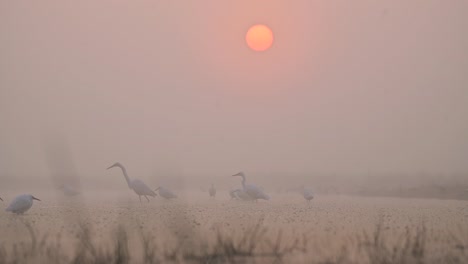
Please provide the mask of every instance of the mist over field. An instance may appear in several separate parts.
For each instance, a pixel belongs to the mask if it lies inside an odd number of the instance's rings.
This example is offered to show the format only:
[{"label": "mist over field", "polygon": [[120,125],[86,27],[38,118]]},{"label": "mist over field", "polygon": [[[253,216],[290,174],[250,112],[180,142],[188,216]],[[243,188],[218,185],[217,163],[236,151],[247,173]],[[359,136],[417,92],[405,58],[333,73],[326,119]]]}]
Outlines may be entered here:
[{"label": "mist over field", "polygon": [[[1,175],[48,180],[49,171],[44,161],[44,138],[57,134],[66,138],[78,169],[84,179],[108,184],[102,168],[118,160],[132,167],[132,174],[151,178],[171,174],[210,179],[243,170],[270,180],[301,175],[327,174],[352,175],[375,174],[466,174],[468,152],[466,115],[468,98],[466,69],[468,36],[464,32],[466,2],[462,1],[444,3],[437,1],[368,1],[327,3],[323,2],[298,1],[292,4],[275,1],[221,3],[214,1],[199,3],[81,1],[73,4],[54,1],[2,3],[1,13],[0,116],[2,120],[0,158]],[[269,25],[276,35],[272,50],[261,54],[248,50],[244,42],[245,31],[251,24],[259,21]]]},{"label": "mist over field", "polygon": [[[138,229],[157,236],[155,244],[168,241],[199,254],[203,249],[178,243],[182,237],[205,237],[209,257],[224,255],[232,249],[220,250],[213,241],[244,241],[235,249],[247,256],[260,257],[256,249],[247,254],[246,241],[265,241],[284,231],[284,239],[292,250],[271,254],[275,260],[305,262],[311,252],[323,252],[313,261],[385,263],[372,257],[383,255],[381,245],[399,240],[391,235],[401,233],[418,249],[423,236],[430,254],[406,256],[402,249],[401,259],[422,260],[428,263],[443,261],[454,256],[451,250],[440,250],[438,236],[446,237],[460,261],[468,258],[467,240],[455,241],[450,234],[466,234],[467,215],[468,185],[468,65],[467,2],[425,0],[293,1],[267,0],[246,1],[85,1],[70,2],[47,0],[43,1],[0,1],[0,186],[1,208],[7,208],[19,193],[32,194],[40,198],[22,217],[0,210],[0,237],[20,232],[16,242],[29,241],[31,232],[22,233],[25,225],[41,234],[62,232],[69,243],[77,233],[87,233],[66,226],[77,220],[98,233],[97,246],[106,245],[115,227],[123,225],[132,242]],[[254,24],[266,24],[274,34],[273,46],[259,53],[246,46],[245,33]],[[360,223],[366,223],[365,232],[380,234],[380,228],[390,234],[388,241],[361,252],[365,239],[356,239]],[[130,180],[139,179],[156,195],[147,200],[126,181],[119,166],[107,169],[117,162],[124,166]],[[268,196],[269,200],[240,195],[246,190],[241,177]],[[189,256],[157,252],[157,261],[191,262]],[[338,257],[343,237],[353,237],[357,241],[343,260]],[[1,238],[0,243],[0,260],[9,253],[14,242]],[[301,230],[315,238],[300,247],[294,242]],[[238,254],[224,258],[215,258],[213,262],[238,262]],[[167,188],[178,197],[167,201],[159,194]],[[258,237],[242,239],[229,234],[254,233],[258,231]],[[39,250],[23,258],[26,263],[37,260]],[[211,184],[217,190],[215,199],[208,194]],[[329,241],[329,248],[317,242],[319,237]],[[224,233],[226,240],[214,239],[217,232]],[[63,256],[54,256],[57,263],[64,263]],[[267,257],[254,260],[267,263],[272,260]],[[403,230],[414,226],[415,234]],[[306,189],[314,196],[307,201]],[[195,260],[204,262],[206,258],[198,256]],[[241,171],[246,175],[230,176]]]}]

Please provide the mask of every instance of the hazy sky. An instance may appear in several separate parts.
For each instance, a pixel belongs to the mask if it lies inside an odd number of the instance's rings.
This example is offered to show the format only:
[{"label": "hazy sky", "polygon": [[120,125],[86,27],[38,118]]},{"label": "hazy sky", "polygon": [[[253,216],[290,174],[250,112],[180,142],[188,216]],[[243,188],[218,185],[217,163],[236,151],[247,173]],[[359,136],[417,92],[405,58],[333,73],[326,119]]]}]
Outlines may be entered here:
[{"label": "hazy sky", "polygon": [[[134,176],[166,175],[223,176],[243,170],[251,174],[339,173],[388,172],[419,173],[423,172],[468,173],[468,14],[468,1],[403,0],[319,1],[250,0],[236,1],[87,1],[0,1],[0,175],[46,177],[48,171],[44,148],[45,138],[66,138],[77,169],[85,177],[107,177],[104,169],[116,161],[123,162]],[[274,31],[275,41],[271,49],[263,53],[254,52],[245,45],[244,34],[255,23],[267,24]]]}]

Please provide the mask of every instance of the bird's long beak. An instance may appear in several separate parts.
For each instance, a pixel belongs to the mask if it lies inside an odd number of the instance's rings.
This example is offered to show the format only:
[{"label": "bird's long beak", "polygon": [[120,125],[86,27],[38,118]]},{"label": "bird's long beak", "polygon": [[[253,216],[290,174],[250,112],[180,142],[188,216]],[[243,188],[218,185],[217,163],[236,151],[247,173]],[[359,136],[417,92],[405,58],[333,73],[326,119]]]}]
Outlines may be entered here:
[{"label": "bird's long beak", "polygon": [[113,168],[115,166],[113,165],[107,168],[108,169]]},{"label": "bird's long beak", "polygon": [[39,201],[41,201],[41,200],[33,196],[32,199]]},{"label": "bird's long beak", "polygon": [[0,200],[3,201],[3,200],[0,196]]}]

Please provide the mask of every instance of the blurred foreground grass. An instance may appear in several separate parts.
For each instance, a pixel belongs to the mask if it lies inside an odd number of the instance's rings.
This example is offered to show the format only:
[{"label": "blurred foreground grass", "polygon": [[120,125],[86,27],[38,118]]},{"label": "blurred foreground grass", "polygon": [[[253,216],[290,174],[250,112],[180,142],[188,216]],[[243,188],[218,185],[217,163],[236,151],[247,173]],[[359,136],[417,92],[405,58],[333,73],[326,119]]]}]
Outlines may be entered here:
[{"label": "blurred foreground grass", "polygon": [[[176,239],[174,244],[163,242],[162,247],[157,235],[142,229],[133,229],[120,226],[111,234],[108,243],[103,243],[98,240],[92,229],[85,224],[80,225],[80,231],[75,238],[72,249],[65,249],[62,245],[63,239],[59,234],[51,239],[47,233],[42,235],[28,222],[23,223],[31,238],[27,241],[9,243],[6,239],[0,246],[0,263],[163,263],[326,263],[330,264],[339,263],[468,263],[467,238],[462,240],[458,234],[448,234],[449,239],[440,244],[439,248],[428,248],[429,239],[440,239],[436,236],[430,234],[423,222],[415,228],[406,227],[404,232],[397,234],[393,231],[386,229],[383,220],[379,221],[372,232],[361,232],[350,238],[338,251],[325,254],[321,254],[322,248],[315,246],[321,241],[314,241],[313,233],[296,234],[293,239],[283,239],[283,231],[274,232],[269,230],[260,219],[256,224],[247,229],[240,234],[226,234],[221,229],[216,230],[215,240],[205,239],[199,237],[195,243],[188,243],[186,239]],[[137,236],[137,241],[130,240],[128,236]]]}]

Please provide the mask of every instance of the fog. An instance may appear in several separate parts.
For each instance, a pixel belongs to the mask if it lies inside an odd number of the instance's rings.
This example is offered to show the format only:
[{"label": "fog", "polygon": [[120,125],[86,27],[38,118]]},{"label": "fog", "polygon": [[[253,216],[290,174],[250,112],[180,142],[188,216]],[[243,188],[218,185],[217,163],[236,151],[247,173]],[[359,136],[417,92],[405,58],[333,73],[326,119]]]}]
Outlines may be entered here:
[{"label": "fog", "polygon": [[[174,185],[175,178],[195,187],[213,182],[225,186],[238,185],[240,181],[224,178],[241,170],[266,187],[291,180],[302,181],[334,177],[347,183],[362,176],[391,175],[466,175],[468,171],[468,88],[468,37],[466,33],[468,1],[403,0],[393,1],[282,1],[278,0],[238,1],[0,1],[0,176],[2,186],[26,184],[30,179],[39,184],[50,181],[55,163],[49,158],[64,155],[70,169],[89,185],[126,187],[119,172],[104,170],[117,161],[125,164],[131,176],[142,178],[156,186],[162,182]],[[262,53],[252,51],[245,45],[244,34],[255,23],[267,24],[273,31],[275,40],[271,49]],[[50,144],[64,147],[61,151],[54,151]]]}]

